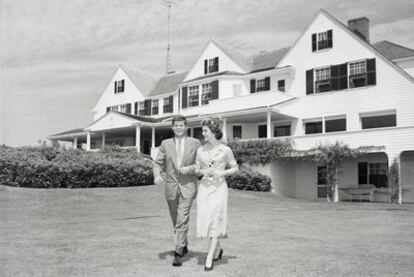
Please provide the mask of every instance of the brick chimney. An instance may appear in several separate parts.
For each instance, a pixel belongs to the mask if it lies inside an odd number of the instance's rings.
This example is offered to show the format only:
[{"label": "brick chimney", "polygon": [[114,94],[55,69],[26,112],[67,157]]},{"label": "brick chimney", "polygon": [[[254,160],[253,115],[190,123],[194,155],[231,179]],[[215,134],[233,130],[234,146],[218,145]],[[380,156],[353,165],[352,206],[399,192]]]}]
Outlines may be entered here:
[{"label": "brick chimney", "polygon": [[359,17],[361,18],[352,19],[348,20],[348,27],[355,33],[360,37],[368,42],[369,42],[369,19],[366,17]]}]

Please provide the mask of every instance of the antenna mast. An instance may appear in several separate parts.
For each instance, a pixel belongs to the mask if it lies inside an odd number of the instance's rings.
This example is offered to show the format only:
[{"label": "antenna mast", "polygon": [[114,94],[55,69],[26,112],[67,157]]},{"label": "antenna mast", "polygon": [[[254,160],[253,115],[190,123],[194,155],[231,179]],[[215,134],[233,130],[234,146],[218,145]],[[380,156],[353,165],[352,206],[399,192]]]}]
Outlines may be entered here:
[{"label": "antenna mast", "polygon": [[172,61],[170,49],[170,12],[171,8],[174,4],[172,0],[163,0],[166,5],[167,5],[168,9],[168,26],[167,43],[167,47],[166,66],[166,74],[172,73],[173,72],[172,67]]}]

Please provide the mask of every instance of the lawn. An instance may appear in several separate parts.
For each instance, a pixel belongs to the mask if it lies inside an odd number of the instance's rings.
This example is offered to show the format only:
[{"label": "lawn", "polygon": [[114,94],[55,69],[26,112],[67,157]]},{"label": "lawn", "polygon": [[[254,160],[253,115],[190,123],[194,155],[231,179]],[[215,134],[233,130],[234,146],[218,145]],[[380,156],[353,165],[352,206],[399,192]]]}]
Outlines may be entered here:
[{"label": "lawn", "polygon": [[229,208],[230,237],[223,241],[224,253],[223,260],[215,264],[214,271],[205,273],[202,268],[208,246],[206,241],[195,238],[195,204],[193,207],[189,239],[189,254],[180,268],[172,268],[173,231],[162,190],[154,186],[121,188],[79,189],[31,189],[0,186],[0,271],[2,276],[307,276],[414,276],[414,205],[403,205],[371,203],[345,203],[333,204],[322,202],[311,202],[285,198],[269,193],[230,191]]}]

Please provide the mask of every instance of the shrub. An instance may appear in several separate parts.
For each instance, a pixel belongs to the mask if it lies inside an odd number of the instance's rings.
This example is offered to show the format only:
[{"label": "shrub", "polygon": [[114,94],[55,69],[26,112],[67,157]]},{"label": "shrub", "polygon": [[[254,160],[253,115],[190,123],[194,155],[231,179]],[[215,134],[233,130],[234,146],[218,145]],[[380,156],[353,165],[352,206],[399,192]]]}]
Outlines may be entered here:
[{"label": "shrub", "polygon": [[226,178],[227,183],[230,188],[241,190],[260,191],[270,191],[271,187],[271,180],[268,176],[255,172],[249,170],[243,167],[238,173],[227,177]]},{"label": "shrub", "polygon": [[39,147],[26,147],[16,148],[0,146],[0,183],[15,186],[19,186],[39,188],[46,188],[67,187],[71,188],[92,187],[111,187],[130,186],[149,185],[153,184],[152,167],[151,160],[135,151],[112,151],[106,150],[102,152],[87,152],[80,150],[73,150],[55,149],[43,146]]}]

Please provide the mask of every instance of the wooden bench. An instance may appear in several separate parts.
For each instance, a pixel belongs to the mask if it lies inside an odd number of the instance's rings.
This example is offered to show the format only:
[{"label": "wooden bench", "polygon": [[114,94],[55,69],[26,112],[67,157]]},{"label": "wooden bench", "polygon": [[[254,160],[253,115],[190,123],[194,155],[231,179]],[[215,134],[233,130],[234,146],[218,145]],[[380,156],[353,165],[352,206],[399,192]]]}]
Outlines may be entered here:
[{"label": "wooden bench", "polygon": [[368,185],[360,185],[357,187],[340,188],[339,191],[339,197],[340,201],[352,201],[356,200],[361,201],[365,200],[366,201],[373,201],[375,186],[370,184],[366,184]]}]

